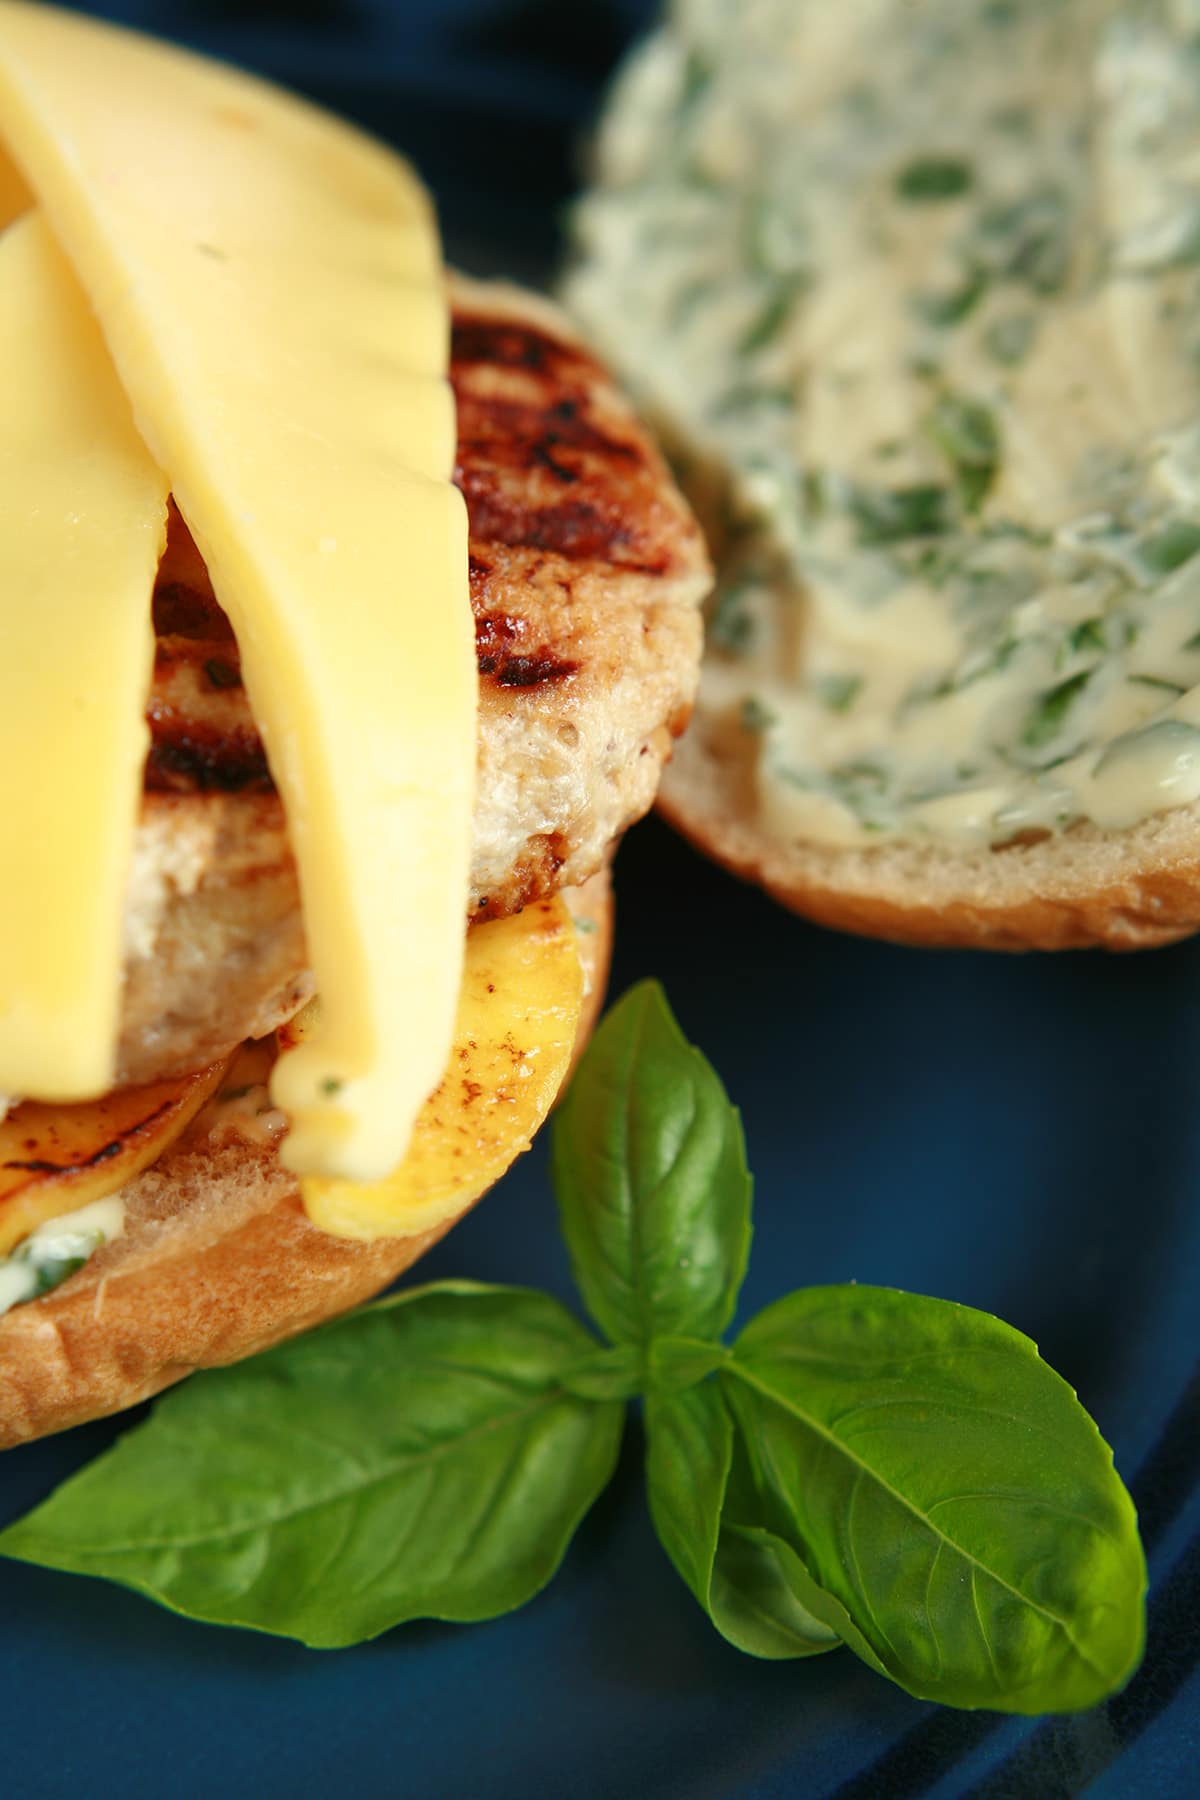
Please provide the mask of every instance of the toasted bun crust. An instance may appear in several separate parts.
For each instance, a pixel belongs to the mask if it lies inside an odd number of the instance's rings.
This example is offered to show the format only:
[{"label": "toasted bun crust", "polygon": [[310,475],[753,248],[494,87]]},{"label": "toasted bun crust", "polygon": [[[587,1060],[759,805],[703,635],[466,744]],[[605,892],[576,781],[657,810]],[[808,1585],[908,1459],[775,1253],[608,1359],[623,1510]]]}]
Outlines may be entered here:
[{"label": "toasted bun crust", "polygon": [[1158,815],[1127,831],[1111,834],[1087,823],[1042,841],[962,853],[936,844],[890,843],[862,850],[776,840],[759,826],[749,763],[728,751],[728,735],[708,732],[702,706],[666,774],[658,803],[663,814],[697,846],[737,874],[760,884],[778,900],[821,925],[911,945],[1018,950],[1099,947],[1122,950],[1159,946],[1200,930],[1200,807]]},{"label": "toasted bun crust", "polygon": [[[126,1188],[126,1232],[59,1288],[0,1317],[0,1447],[6,1447],[135,1405],[199,1368],[234,1362],[362,1303],[389,1284],[449,1230],[456,1219],[416,1236],[361,1244],[327,1236],[311,1225],[302,1210],[295,1179],[281,1168],[271,1149],[238,1139],[190,1141],[186,1135],[158,1164]],[[572,913],[593,926],[578,937],[588,990],[575,1048],[579,1056],[601,1007],[611,951],[613,907],[607,868],[568,895]]]}]

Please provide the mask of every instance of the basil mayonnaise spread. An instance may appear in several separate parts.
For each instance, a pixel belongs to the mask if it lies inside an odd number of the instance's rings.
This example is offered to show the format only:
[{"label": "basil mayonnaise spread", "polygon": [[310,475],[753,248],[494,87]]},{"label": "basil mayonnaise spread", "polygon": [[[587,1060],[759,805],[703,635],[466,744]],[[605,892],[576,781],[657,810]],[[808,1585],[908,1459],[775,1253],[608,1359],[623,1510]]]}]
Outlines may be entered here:
[{"label": "basil mayonnaise spread", "polygon": [[[567,297],[680,447],[683,474],[713,528],[722,565],[701,704],[754,744],[762,817],[778,832],[846,845],[922,835],[982,846],[1087,820],[1117,829],[1200,796],[1200,0],[679,0],[621,78],[598,144],[598,188],[578,210],[579,259]],[[719,508],[706,500],[719,469]]]},{"label": "basil mayonnaise spread", "polygon": [[82,1267],[95,1251],[122,1234],[124,1226],[124,1203],[119,1195],[113,1195],[41,1224],[6,1257],[0,1258],[0,1315],[15,1305],[44,1295]]}]

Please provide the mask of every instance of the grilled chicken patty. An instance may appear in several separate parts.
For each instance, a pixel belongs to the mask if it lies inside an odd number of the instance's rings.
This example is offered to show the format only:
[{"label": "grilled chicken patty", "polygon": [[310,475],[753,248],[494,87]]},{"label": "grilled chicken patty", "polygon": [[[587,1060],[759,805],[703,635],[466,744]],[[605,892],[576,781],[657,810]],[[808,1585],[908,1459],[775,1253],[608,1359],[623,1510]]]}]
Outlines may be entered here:
[{"label": "grilled chicken patty", "polygon": [[[503,915],[596,871],[616,837],[650,806],[672,741],[687,721],[697,677],[701,630],[699,608],[710,578],[702,540],[659,455],[598,363],[577,343],[556,310],[517,289],[454,279],[452,377],[458,408],[459,450],[456,474],[470,517],[470,582],[480,683],[479,756],[469,914],[474,920]],[[137,1082],[194,1068],[288,1017],[311,991],[295,867],[266,755],[242,687],[237,644],[185,525],[174,511],[153,603],[157,648],[148,719],[152,739],[127,904],[119,1082]]]}]

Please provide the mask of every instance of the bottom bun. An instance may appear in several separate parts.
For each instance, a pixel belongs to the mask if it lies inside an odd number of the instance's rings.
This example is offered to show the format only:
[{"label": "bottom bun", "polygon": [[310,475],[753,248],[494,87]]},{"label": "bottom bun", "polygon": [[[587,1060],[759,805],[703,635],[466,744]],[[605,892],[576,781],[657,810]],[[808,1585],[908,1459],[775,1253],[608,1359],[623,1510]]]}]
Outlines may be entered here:
[{"label": "bottom bun", "polygon": [[[149,1170],[125,1187],[126,1231],[48,1296],[16,1306],[0,1318],[0,1447],[7,1447],[127,1408],[199,1369],[238,1361],[362,1303],[385,1288],[453,1227],[461,1213],[418,1235],[361,1242],[329,1236],[312,1226],[302,1208],[296,1179],[281,1167],[270,1144],[227,1132],[209,1137],[192,1129]],[[577,922],[586,993],[573,1054],[580,1055],[600,1011],[611,950],[613,909],[608,871],[564,895]]]}]

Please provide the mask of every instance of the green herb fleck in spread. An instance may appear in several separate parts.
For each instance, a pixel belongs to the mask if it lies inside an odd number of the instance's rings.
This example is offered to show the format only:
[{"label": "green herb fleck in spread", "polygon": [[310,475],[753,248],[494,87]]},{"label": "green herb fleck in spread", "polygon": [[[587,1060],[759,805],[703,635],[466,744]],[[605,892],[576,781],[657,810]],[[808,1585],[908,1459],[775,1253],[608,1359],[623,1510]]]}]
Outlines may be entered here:
[{"label": "green herb fleck in spread", "polygon": [[1200,797],[1193,731],[1200,730],[1200,37],[1200,16],[1166,0],[1116,7],[1104,0],[877,0],[835,12],[817,0],[680,0],[625,73],[601,136],[599,188],[578,211],[579,257],[568,298],[705,480],[691,490],[722,550],[698,720],[735,723],[768,830],[842,844],[916,835],[981,846],[1090,820],[1113,830]]},{"label": "green herb fleck in spread", "polygon": [[900,171],[896,179],[896,192],[902,200],[925,203],[956,199],[966,194],[972,184],[972,172],[969,164],[961,157],[926,155],[915,158]]}]

